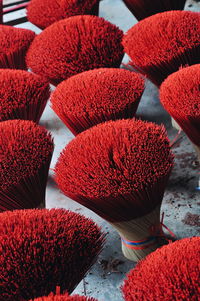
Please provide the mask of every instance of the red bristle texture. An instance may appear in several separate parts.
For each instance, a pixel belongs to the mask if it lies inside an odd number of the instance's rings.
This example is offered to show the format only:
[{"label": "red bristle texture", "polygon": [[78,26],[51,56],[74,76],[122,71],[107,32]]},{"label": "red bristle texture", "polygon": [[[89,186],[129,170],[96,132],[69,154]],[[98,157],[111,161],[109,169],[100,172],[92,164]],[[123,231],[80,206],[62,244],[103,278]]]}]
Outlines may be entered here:
[{"label": "red bristle texture", "polygon": [[27,67],[25,61],[25,56],[28,49],[31,43],[35,37],[35,33],[34,32],[30,30],[3,25],[0,25],[0,68],[19,69],[25,69],[26,71]]},{"label": "red bristle texture", "polygon": [[162,103],[165,108],[169,113],[176,121],[195,145],[200,146],[200,64],[198,64],[179,70],[181,71],[176,72],[171,75],[165,80],[161,86],[160,93],[160,98]]},{"label": "red bristle texture", "polygon": [[138,20],[140,20],[150,16],[158,13],[161,12],[173,10],[183,10],[186,0],[157,0],[151,1],[153,0],[123,0],[126,5],[136,18]]},{"label": "red bristle texture", "polygon": [[54,146],[51,136],[44,128],[31,121],[13,120],[0,122],[0,211],[27,208],[35,208],[45,201],[45,191],[49,168]]},{"label": "red bristle texture", "polygon": [[200,292],[199,288],[200,278],[200,265],[199,261],[200,255],[200,237],[195,237],[191,238],[186,238],[162,247],[149,255],[136,266],[128,275],[122,288],[125,301],[159,301],[164,300],[189,301],[196,301],[200,299]]},{"label": "red bristle texture", "polygon": [[97,213],[102,217],[111,222],[122,221],[128,221],[152,211],[162,200],[164,191],[173,163],[173,156],[171,152],[168,139],[164,127],[138,120],[120,120],[118,121],[109,121],[103,124],[98,125],[81,133],[66,146],[57,162],[55,170],[55,179],[60,189],[68,196]]},{"label": "red bristle texture", "polygon": [[33,300],[36,301],[97,301],[97,300],[91,297],[81,296],[77,295],[69,296],[68,294],[60,295],[55,295],[51,294],[47,297],[40,297],[36,299]]},{"label": "red bristle texture", "polygon": [[52,107],[55,112],[71,131],[75,135],[99,123],[109,120],[113,120],[127,118],[132,118],[135,114],[141,97],[144,90],[144,81],[140,75],[123,69],[105,68],[98,69],[87,71],[74,76],[59,84],[51,97]]},{"label": "red bristle texture", "polygon": [[192,65],[200,62],[200,13],[185,11],[170,11],[168,12],[160,13],[145,19],[139,22],[128,31],[123,40],[125,51],[130,57],[132,61],[131,65],[145,75],[158,86],[172,73],[179,70],[180,66]]},{"label": "red bristle texture", "polygon": [[34,72],[45,76],[55,85],[67,78],[78,73],[92,69],[103,67],[119,67],[123,56],[123,47],[121,43],[123,35],[123,32],[114,25],[102,18],[86,15],[88,16],[75,16],[56,22],[47,28],[35,38],[27,53],[27,64],[32,70]]},{"label": "red bristle texture", "polygon": [[41,77],[32,73],[22,70],[0,69],[0,121],[11,119],[17,119],[30,120],[34,121],[38,123],[42,114],[44,110],[48,99],[50,95],[50,88],[48,82]]},{"label": "red bristle texture", "polygon": [[[77,15],[89,15],[91,14],[98,15],[98,8],[100,0],[69,0],[65,1],[45,0],[31,0],[27,8],[27,16],[29,21],[37,26],[42,29],[46,28],[55,22],[65,18]],[[45,10],[45,15],[44,13]]]},{"label": "red bristle texture", "polygon": [[0,214],[0,250],[4,250],[0,254],[0,263],[1,269],[0,273],[1,279],[1,290],[0,301],[23,301],[47,295],[55,292],[58,285],[61,293],[66,292],[71,293],[78,284],[83,278],[92,265],[96,260],[98,255],[102,249],[105,235],[101,232],[99,227],[91,220],[84,217],[79,214],[62,209],[33,209],[31,210],[16,210],[12,212],[8,211]]}]

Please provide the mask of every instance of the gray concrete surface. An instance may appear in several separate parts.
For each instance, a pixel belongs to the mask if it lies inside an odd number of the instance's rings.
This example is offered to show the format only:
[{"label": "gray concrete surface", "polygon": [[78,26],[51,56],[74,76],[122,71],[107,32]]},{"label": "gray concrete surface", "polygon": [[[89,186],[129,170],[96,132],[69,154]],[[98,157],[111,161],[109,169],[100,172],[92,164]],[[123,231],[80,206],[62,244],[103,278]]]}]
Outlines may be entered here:
[{"label": "gray concrete surface", "polygon": [[[120,246],[120,238],[112,228],[103,220],[94,213],[65,197],[56,187],[52,179],[53,175],[53,168],[60,152],[73,137],[73,136],[57,117],[48,104],[40,123],[52,132],[56,146],[52,162],[46,197],[48,208],[57,207],[67,208],[83,214],[94,219],[108,234],[105,247],[97,262],[93,267],[85,279],[79,285],[74,292],[98,298],[99,301],[121,301],[122,297],[120,291],[120,287],[127,272],[134,267],[134,263],[125,259],[121,253]],[[200,211],[200,192],[196,190],[198,176],[197,175],[198,169],[194,166],[195,154],[188,139],[183,135],[181,142],[173,149],[176,156],[176,163],[171,176],[169,182],[163,201],[162,210],[165,214],[165,218],[164,222],[176,235],[178,239],[180,238],[200,235],[200,219],[199,215]],[[143,119],[165,124],[167,128],[170,139],[173,139],[178,132],[172,128],[169,116],[164,110],[159,102],[157,88],[152,84],[147,82],[146,89],[141,101],[137,115]],[[102,0],[100,8],[100,15],[118,26],[125,31],[135,24],[136,20],[123,4],[121,0]],[[200,4],[194,1],[190,0],[185,8],[200,11]],[[38,33],[41,31],[28,22],[18,26],[32,29]],[[125,57],[125,62],[127,62],[127,57]]]}]

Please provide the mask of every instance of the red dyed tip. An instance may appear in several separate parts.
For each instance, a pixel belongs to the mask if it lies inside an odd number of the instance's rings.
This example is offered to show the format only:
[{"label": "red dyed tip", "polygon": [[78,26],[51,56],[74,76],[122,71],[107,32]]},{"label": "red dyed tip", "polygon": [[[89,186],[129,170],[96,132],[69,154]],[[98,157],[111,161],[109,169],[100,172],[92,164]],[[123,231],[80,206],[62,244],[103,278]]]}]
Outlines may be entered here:
[{"label": "red dyed tip", "polygon": [[28,49],[35,36],[34,32],[30,30],[18,28],[13,27],[4,25],[0,25],[0,68],[26,69],[27,68],[25,62],[25,56]]},{"label": "red dyed tip", "polygon": [[60,295],[55,295],[51,294],[47,297],[40,297],[36,299],[33,300],[36,301],[99,301],[91,297],[81,296],[77,295],[69,296],[68,294]]},{"label": "red dyed tip", "polygon": [[8,121],[0,122],[0,211],[27,208],[33,208],[39,206],[45,199],[45,191],[49,167],[54,147],[51,135],[42,127],[37,125],[31,121],[14,120]]},{"label": "red dyed tip", "polygon": [[200,146],[200,64],[181,69],[179,72],[174,73],[167,78],[161,86],[160,93],[160,98],[163,105],[168,112],[173,117],[188,136],[193,143]]},{"label": "red dyed tip", "polygon": [[31,300],[40,296],[49,295],[52,290],[55,294],[56,287],[59,286],[62,294],[65,291],[72,292],[85,275],[101,251],[104,243],[104,234],[102,234],[99,227],[91,220],[79,214],[62,209],[53,209],[49,210],[45,209],[39,210],[16,210],[12,212],[8,212],[0,213],[0,249],[4,251],[0,253],[1,275],[1,295],[0,300],[12,301]]},{"label": "red dyed tip", "polygon": [[164,127],[147,122],[132,120],[121,120],[117,121],[110,121],[96,126],[80,134],[65,147],[56,165],[55,172],[55,178],[60,189],[68,196],[92,210],[107,220],[112,221],[126,221],[143,215],[151,211],[157,204],[161,203],[164,191],[173,163],[173,156],[171,152],[168,139]]},{"label": "red dyed tip", "polygon": [[123,0],[126,5],[136,18],[139,20],[143,19],[150,16],[158,13],[161,12],[173,10],[180,10],[184,9],[184,7],[186,0],[175,0],[171,1],[167,0],[153,0],[155,1],[149,0]]},{"label": "red dyed tip", "polygon": [[141,21],[131,28],[124,37],[123,42],[125,50],[132,60],[132,66],[144,74],[157,85],[159,86],[167,76],[176,71],[182,66],[187,65],[192,65],[200,62],[200,14],[198,13],[187,11],[169,11],[152,16]]},{"label": "red dyed tip", "polygon": [[132,118],[135,114],[141,97],[144,90],[144,81],[140,75],[123,69],[103,68],[84,72],[74,76],[59,84],[51,97],[52,104],[52,108],[60,118],[72,132],[75,135],[103,121],[127,118]]},{"label": "red dyed tip", "polygon": [[[77,0],[63,1],[59,1],[59,5],[55,0],[31,0],[27,8],[27,16],[29,21],[37,26],[42,29],[46,28],[55,22],[65,18],[77,15],[84,15],[93,14],[98,15],[98,8],[100,0],[82,0],[84,1]],[[45,10],[45,15],[44,13]]]},{"label": "red dyed tip", "polygon": [[123,56],[123,48],[121,44],[123,33],[119,28],[100,17],[93,16],[74,16],[55,23],[47,28],[40,34],[36,37],[27,54],[27,65],[36,73],[46,76],[52,83],[57,84],[67,78],[78,73],[88,70],[103,67],[119,67]]},{"label": "red dyed tip", "polygon": [[41,77],[32,73],[20,70],[0,69],[0,121],[11,119],[15,119],[32,120],[38,123],[46,105],[48,99],[50,95],[50,88],[48,83]]},{"label": "red dyed tip", "polygon": [[189,300],[194,301],[199,300],[200,296],[199,286],[200,276],[199,262],[200,254],[200,237],[194,237],[192,238],[186,238],[162,247],[149,255],[136,266],[129,274],[123,285],[122,290],[126,301],[138,300],[149,301],[172,300]]}]

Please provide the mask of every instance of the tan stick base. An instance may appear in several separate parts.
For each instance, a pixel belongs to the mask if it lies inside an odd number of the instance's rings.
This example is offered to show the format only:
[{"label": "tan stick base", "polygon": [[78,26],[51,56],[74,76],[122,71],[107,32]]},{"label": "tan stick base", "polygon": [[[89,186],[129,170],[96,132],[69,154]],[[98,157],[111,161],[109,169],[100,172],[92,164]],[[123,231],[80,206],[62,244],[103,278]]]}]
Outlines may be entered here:
[{"label": "tan stick base", "polygon": [[[117,231],[121,237],[127,240],[132,241],[137,241],[144,240],[151,236],[155,236],[157,234],[152,230],[154,226],[154,230],[158,229],[160,225],[160,204],[150,213],[142,217],[131,220],[126,222],[112,223],[111,224]],[[155,240],[151,241],[145,245],[147,247],[143,249],[132,249],[128,247],[122,242],[122,251],[125,257],[131,260],[136,262],[140,260],[150,253],[156,250],[161,245],[156,238]]]},{"label": "tan stick base", "polygon": [[172,127],[173,127],[179,131],[180,129],[181,131],[181,128],[177,122],[171,117],[171,119]]}]

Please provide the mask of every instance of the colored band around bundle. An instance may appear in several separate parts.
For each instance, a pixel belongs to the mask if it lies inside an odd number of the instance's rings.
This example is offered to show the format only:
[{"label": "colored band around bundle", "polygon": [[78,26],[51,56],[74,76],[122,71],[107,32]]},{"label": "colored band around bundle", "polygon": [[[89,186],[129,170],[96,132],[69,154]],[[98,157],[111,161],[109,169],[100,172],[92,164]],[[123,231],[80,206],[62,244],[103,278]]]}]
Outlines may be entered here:
[{"label": "colored band around bundle", "polygon": [[152,237],[149,237],[143,240],[133,241],[128,240],[123,238],[121,238],[123,245],[125,245],[127,248],[135,250],[140,250],[145,249],[151,246],[155,243],[156,239],[156,237],[154,236],[150,236]]}]

